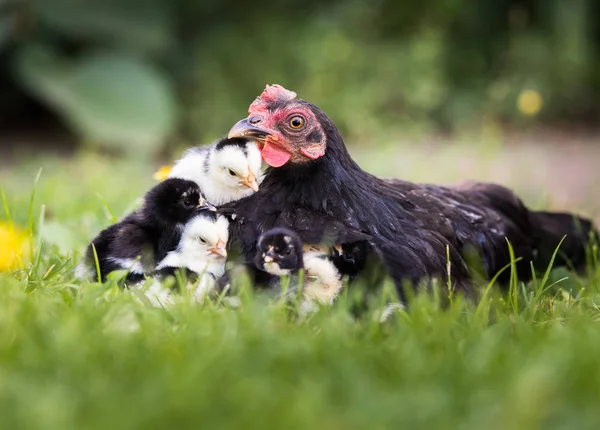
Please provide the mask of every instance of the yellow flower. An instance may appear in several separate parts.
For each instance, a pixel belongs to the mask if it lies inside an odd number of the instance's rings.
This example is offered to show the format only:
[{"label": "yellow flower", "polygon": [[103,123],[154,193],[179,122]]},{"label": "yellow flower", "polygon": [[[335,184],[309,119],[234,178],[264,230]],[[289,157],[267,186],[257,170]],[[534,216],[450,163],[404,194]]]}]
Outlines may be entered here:
[{"label": "yellow flower", "polygon": [[8,224],[0,223],[0,271],[7,271],[16,269],[22,267],[28,258],[29,250],[29,240],[28,235]]},{"label": "yellow flower", "polygon": [[523,90],[519,95],[517,102],[517,106],[520,112],[528,116],[532,116],[537,114],[541,109],[543,105],[543,101],[540,93],[534,90]]},{"label": "yellow flower", "polygon": [[168,178],[168,176],[172,169],[172,166],[161,166],[158,170],[158,171],[154,173],[153,178],[158,181],[162,181]]}]

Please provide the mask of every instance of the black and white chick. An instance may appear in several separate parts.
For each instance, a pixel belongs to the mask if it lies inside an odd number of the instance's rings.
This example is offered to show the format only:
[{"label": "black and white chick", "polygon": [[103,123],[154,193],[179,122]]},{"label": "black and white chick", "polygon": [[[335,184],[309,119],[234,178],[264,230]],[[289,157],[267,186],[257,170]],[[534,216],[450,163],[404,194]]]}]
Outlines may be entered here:
[{"label": "black and white chick", "polygon": [[76,270],[76,276],[83,278],[95,278],[97,274],[94,249],[98,259],[101,281],[105,281],[109,273],[118,270],[126,270],[129,272],[127,282],[139,282],[148,274],[153,272],[158,262],[165,258],[168,252],[175,249],[180,240],[181,234],[188,221],[200,213],[208,211],[215,211],[215,207],[208,203],[195,182],[176,178],[171,178],[160,183],[146,193],[142,207],[99,233],[88,247],[84,258]]},{"label": "black and white chick", "polygon": [[161,286],[161,281],[168,276],[174,276],[178,270],[184,270],[188,281],[192,283],[194,290],[192,296],[195,301],[203,302],[207,295],[215,289],[218,281],[225,273],[225,267],[227,256],[226,247],[229,235],[228,229],[229,223],[227,219],[212,212],[206,212],[196,216],[187,223],[183,231],[177,248],[169,252],[163,260],[157,264],[154,276],[155,280],[146,293],[154,304],[157,300],[170,303],[170,290]]},{"label": "black and white chick", "polygon": [[262,178],[261,167],[262,160],[260,151],[254,141],[238,138],[230,139],[224,138],[209,146],[203,147],[194,147],[188,150],[174,165],[168,177],[176,177],[195,181],[200,187],[209,202],[217,206],[244,198],[257,191]]},{"label": "black and white chick", "polygon": [[303,244],[297,233],[284,228],[274,228],[261,235],[257,245],[257,251],[254,263],[257,268],[277,277],[289,276],[296,280],[300,270],[304,269],[303,299],[300,305],[300,315],[307,315],[318,310],[320,306],[331,306],[339,294],[343,286],[340,274],[328,255],[320,251],[311,251],[303,252]]},{"label": "black and white chick", "polygon": [[274,228],[261,235],[257,244],[257,250],[254,263],[255,267],[277,277],[285,276],[295,274],[303,268],[303,244],[299,236],[294,232],[288,229],[282,228]]}]

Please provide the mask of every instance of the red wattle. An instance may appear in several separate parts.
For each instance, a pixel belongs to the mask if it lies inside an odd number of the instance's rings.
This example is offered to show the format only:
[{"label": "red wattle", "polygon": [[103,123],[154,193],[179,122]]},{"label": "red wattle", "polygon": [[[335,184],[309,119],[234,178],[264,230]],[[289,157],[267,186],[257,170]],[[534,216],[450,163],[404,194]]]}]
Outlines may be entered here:
[{"label": "red wattle", "polygon": [[261,152],[263,160],[269,165],[276,168],[280,167],[287,163],[290,159],[292,155],[279,147],[268,142],[265,142],[264,146]]}]

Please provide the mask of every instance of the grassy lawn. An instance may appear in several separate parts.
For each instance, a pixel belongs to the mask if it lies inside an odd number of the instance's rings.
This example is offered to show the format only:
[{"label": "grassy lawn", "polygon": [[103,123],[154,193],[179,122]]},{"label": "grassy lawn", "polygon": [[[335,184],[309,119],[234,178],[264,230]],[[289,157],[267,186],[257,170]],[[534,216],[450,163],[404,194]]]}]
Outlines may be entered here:
[{"label": "grassy lawn", "polygon": [[[563,272],[553,273],[546,282],[516,288],[510,293],[493,291],[478,305],[455,300],[448,309],[441,309],[435,296],[419,295],[408,309],[382,325],[374,320],[375,309],[358,319],[350,317],[343,298],[331,309],[323,310],[310,320],[298,321],[275,299],[245,292],[238,310],[210,302],[202,308],[186,304],[167,309],[154,308],[110,284],[83,284],[74,280],[71,269],[92,236],[134,206],[137,198],[151,185],[156,164],[128,162],[88,155],[65,159],[42,158],[17,161],[0,171],[0,180],[13,221],[27,231],[30,221],[34,229],[33,259],[22,271],[0,274],[0,421],[3,428],[112,429],[194,428],[319,429],[450,428],[473,429],[597,428],[600,417],[600,269],[594,266],[590,278],[582,279]],[[538,174],[569,164],[564,156],[554,167],[544,151],[505,152],[452,147],[418,152],[409,147],[393,148],[373,154],[366,149],[353,151],[360,164],[376,174],[439,182],[470,178],[497,179],[519,190],[533,207],[568,207],[590,216],[598,213],[598,188],[578,186],[572,200],[553,201],[551,197],[570,193],[543,181]],[[42,172],[30,205],[34,180],[41,166]],[[570,278],[551,286],[566,275]]]}]

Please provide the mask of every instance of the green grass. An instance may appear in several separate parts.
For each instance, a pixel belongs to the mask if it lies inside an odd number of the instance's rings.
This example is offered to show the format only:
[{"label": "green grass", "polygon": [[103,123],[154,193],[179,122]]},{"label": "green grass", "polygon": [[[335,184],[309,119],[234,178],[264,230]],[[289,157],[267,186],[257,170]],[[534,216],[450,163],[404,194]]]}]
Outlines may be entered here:
[{"label": "green grass", "polygon": [[[277,300],[245,291],[240,309],[210,303],[203,307],[182,304],[168,309],[153,308],[109,282],[105,285],[81,283],[73,279],[72,267],[92,235],[129,210],[152,181],[153,166],[86,156],[68,160],[49,159],[26,161],[0,173],[0,179],[13,222],[27,229],[31,219],[36,247],[31,265],[13,274],[0,274],[0,421],[5,428],[109,429],[192,428],[320,429],[447,428],[475,429],[596,428],[600,417],[600,308],[600,270],[596,266],[588,279],[573,277],[552,286],[566,272],[555,273],[529,286],[515,284],[508,294],[492,288],[487,298],[477,305],[456,298],[448,308],[442,309],[435,294],[416,296],[408,309],[382,325],[374,320],[375,307],[358,319],[350,317],[343,298],[331,309],[325,309],[310,320],[299,321]],[[33,183],[41,165],[42,171],[30,210]]]}]

